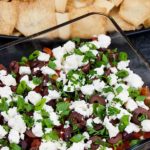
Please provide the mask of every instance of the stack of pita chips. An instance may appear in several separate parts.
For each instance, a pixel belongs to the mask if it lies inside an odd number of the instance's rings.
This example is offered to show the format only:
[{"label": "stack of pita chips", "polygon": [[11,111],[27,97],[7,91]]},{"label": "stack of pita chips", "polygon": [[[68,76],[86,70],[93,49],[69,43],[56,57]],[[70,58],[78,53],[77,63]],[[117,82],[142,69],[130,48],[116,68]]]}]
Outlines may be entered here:
[{"label": "stack of pita chips", "polygon": [[[14,35],[18,36],[21,35],[28,36],[41,31],[62,23],[70,20],[86,13],[91,12],[98,12],[106,14],[112,16],[124,31],[132,31],[143,27],[147,28],[150,27],[150,0],[10,0],[12,1],[6,0],[0,0],[0,34],[7,35]],[[110,32],[114,32],[115,30],[110,21],[105,17],[95,15],[72,24],[61,28],[45,35],[44,36],[48,38],[58,38],[67,39],[71,37],[89,38],[95,34]]]}]

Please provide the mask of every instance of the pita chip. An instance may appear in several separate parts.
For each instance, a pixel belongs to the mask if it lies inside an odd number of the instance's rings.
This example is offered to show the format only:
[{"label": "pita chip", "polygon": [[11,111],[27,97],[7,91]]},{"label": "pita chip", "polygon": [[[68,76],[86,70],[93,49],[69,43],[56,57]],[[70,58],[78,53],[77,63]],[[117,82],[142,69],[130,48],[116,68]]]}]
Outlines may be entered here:
[{"label": "pita chip", "polygon": [[68,0],[55,0],[55,6],[56,12],[64,13],[66,10],[66,8]]}]

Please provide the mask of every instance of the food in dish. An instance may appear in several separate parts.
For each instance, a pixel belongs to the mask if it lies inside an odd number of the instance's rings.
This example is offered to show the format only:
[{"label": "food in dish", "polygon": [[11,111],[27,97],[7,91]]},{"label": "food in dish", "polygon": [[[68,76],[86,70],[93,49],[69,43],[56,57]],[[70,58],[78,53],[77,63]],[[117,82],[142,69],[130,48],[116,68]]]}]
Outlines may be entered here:
[{"label": "food in dish", "polygon": [[0,65],[0,146],[1,150],[31,150],[35,149],[44,150],[99,150],[125,149],[136,144],[142,139],[150,138],[150,109],[149,111],[150,102],[149,98],[150,94],[149,88],[144,85],[143,79],[129,68],[130,61],[126,52],[120,52],[116,49],[110,49],[111,37],[102,34],[89,41],[81,41],[77,38],[67,42],[62,46],[57,47],[53,49],[45,48],[41,51],[35,50],[28,58],[23,56],[20,62],[14,61],[10,62],[10,72],[2,65]]}]

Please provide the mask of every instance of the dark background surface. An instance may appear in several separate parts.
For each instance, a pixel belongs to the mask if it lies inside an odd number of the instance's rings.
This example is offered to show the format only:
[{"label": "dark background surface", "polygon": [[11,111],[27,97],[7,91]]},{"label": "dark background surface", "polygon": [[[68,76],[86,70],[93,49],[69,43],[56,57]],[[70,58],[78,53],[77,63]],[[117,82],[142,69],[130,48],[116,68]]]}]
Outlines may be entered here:
[{"label": "dark background surface", "polygon": [[[150,64],[150,30],[142,33],[139,33],[128,35],[128,37],[133,45],[134,45],[135,48],[141,51],[144,56],[149,62]],[[1,37],[0,38],[0,46],[4,44],[12,41],[16,39],[14,38],[10,38],[12,37],[8,38],[4,37],[5,38]]]},{"label": "dark background surface", "polygon": [[144,56],[149,62],[150,64],[150,31],[147,32],[134,35],[132,35],[128,36],[130,40],[136,49],[140,50]]}]

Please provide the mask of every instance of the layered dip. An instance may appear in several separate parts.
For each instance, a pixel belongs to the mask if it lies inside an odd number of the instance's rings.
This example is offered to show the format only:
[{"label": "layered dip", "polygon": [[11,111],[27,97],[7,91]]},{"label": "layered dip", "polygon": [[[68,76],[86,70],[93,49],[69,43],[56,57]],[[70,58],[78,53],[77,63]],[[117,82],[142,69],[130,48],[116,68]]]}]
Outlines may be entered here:
[{"label": "layered dip", "polygon": [[150,109],[149,111],[150,102],[149,98],[150,94],[149,88],[145,86],[140,76],[133,72],[129,67],[130,61],[126,52],[120,51],[116,49],[110,49],[111,37],[104,35],[100,35],[89,41],[81,41],[77,38],[69,41],[63,45],[53,49],[43,48],[43,51],[36,50],[28,57],[22,57],[20,62],[14,61],[10,63],[9,71],[2,65],[0,65],[0,149],[3,150],[113,150],[111,149],[124,150],[138,143],[143,139],[150,138]]}]

